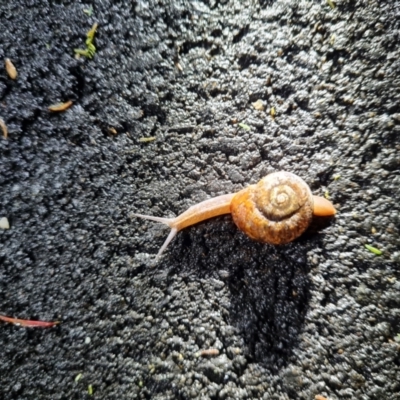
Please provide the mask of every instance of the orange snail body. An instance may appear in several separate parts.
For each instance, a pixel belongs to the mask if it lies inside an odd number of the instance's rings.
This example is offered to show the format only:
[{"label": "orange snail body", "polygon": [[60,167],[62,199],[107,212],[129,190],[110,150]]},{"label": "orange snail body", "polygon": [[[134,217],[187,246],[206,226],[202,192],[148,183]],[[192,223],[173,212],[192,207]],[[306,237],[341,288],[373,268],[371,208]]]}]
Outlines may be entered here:
[{"label": "orange snail body", "polygon": [[175,218],[162,218],[139,214],[132,214],[135,216],[163,223],[171,227],[171,232],[158,253],[157,258],[161,255],[170,242],[176,235],[179,230],[215,216],[231,213],[235,224],[252,239],[262,242],[276,245],[288,243],[301,235],[309,226],[314,216],[334,216],[336,211],[331,202],[321,197],[313,196],[309,187],[301,178],[294,174],[280,171],[265,176],[257,185],[251,185],[235,194],[229,194],[220,196],[204,201],[193,206]]}]

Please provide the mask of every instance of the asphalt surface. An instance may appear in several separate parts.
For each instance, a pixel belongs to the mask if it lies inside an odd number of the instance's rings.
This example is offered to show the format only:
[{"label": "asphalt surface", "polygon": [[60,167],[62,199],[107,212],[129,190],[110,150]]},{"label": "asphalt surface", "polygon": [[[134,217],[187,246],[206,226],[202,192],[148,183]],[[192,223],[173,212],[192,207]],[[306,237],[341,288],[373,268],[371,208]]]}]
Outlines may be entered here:
[{"label": "asphalt surface", "polygon": [[[52,329],[27,328],[5,323],[0,324],[0,399],[315,399],[400,399],[400,154],[400,7],[398,2],[358,1],[237,1],[99,1],[92,4],[75,1],[20,0],[0,3],[0,59],[10,58],[19,72],[14,82],[0,69],[0,116],[8,127],[8,139],[0,138],[0,218],[8,217],[10,230],[0,230],[0,314],[22,318],[62,322]],[[169,231],[155,222],[134,219],[133,212],[164,216],[176,215],[193,204],[216,195],[236,191],[275,170],[287,170],[305,178],[315,194],[329,196],[339,211],[334,221],[315,228],[291,244],[277,247],[256,243],[237,230],[229,216],[212,219],[181,232],[155,268],[150,264]],[[93,59],[75,57],[74,48],[85,49],[86,33],[98,22]],[[47,106],[72,99],[74,105],[63,113],[50,113]],[[217,349],[220,354],[201,357],[200,350]],[[383,251],[379,257],[366,249],[365,243]],[[261,99],[266,109],[259,111],[251,104]],[[152,142],[140,142],[144,137],[156,137]]]}]

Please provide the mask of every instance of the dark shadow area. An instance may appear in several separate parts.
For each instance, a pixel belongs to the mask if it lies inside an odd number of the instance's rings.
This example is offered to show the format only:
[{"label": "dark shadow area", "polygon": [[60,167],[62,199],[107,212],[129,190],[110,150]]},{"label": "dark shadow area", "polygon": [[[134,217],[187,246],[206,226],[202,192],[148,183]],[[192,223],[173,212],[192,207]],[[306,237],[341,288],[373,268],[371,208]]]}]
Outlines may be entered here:
[{"label": "dark shadow area", "polygon": [[[245,355],[249,362],[260,362],[274,374],[285,366],[298,342],[298,338],[304,323],[304,318],[309,300],[311,284],[308,273],[307,251],[312,247],[319,246],[316,235],[321,224],[326,225],[328,221],[317,220],[306,235],[294,242],[283,246],[274,246],[254,242],[236,228],[229,216],[202,223],[181,232],[171,246],[170,254],[163,264],[163,268],[168,264],[172,265],[171,269],[162,271],[157,267],[152,271],[153,279],[164,281],[168,288],[169,277],[178,275],[186,281],[192,281],[200,279],[216,279],[224,282],[228,287],[231,294],[229,309],[228,323],[235,327],[244,340],[245,346]],[[230,343],[223,343],[227,348]]]}]

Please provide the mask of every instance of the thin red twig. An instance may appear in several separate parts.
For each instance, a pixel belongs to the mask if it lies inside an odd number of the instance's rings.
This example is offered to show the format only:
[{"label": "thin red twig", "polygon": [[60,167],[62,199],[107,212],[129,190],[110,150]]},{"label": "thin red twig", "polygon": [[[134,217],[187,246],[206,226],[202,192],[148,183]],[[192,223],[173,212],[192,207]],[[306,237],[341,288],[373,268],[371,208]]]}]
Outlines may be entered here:
[{"label": "thin red twig", "polygon": [[0,316],[0,320],[6,322],[21,326],[28,327],[36,327],[49,328],[54,326],[60,323],[60,321],[49,322],[45,321],[27,320],[8,317],[1,315]]}]

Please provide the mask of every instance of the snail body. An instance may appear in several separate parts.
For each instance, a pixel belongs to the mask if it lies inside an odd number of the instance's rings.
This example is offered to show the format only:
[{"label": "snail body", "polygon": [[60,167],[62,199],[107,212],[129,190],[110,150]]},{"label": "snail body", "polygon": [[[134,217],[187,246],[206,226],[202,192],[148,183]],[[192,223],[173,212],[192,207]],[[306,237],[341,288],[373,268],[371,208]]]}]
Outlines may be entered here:
[{"label": "snail body", "polygon": [[252,185],[238,192],[215,197],[204,201],[193,206],[175,218],[163,218],[139,214],[132,214],[135,216],[163,223],[170,227],[171,231],[157,255],[158,259],[179,230],[216,216],[231,213],[235,224],[252,239],[262,242],[276,245],[288,243],[300,236],[309,226],[314,216],[334,216],[336,211],[331,202],[324,198],[312,195],[310,188],[301,178],[292,173],[282,171],[269,174],[259,181],[256,185]]}]

